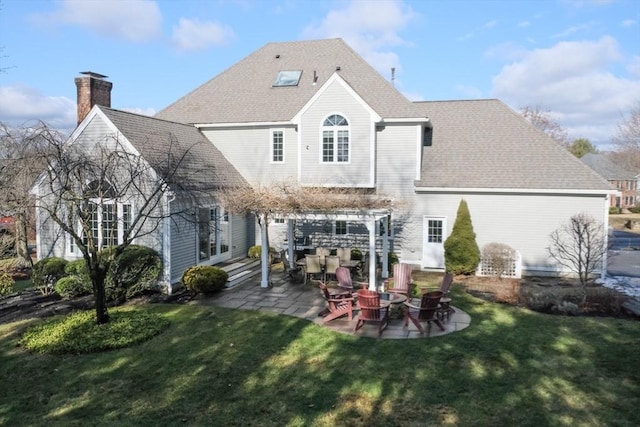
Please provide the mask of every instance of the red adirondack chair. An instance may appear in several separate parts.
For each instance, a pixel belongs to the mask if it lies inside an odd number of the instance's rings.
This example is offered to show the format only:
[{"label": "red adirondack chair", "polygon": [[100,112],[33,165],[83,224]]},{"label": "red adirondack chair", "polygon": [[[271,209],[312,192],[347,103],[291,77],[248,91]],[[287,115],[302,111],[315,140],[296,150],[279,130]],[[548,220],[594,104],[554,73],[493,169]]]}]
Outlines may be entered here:
[{"label": "red adirondack chair", "polygon": [[356,332],[366,323],[378,324],[378,337],[382,334],[383,330],[387,327],[389,319],[389,304],[381,305],[380,296],[378,293],[372,290],[364,289],[357,290],[357,298],[358,308],[360,309],[355,329]]}]

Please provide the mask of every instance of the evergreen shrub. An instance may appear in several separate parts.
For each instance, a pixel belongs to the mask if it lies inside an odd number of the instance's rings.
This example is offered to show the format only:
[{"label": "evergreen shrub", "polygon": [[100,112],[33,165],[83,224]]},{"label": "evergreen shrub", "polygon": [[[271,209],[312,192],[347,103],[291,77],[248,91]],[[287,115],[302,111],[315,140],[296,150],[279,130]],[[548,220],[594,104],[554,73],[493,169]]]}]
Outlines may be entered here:
[{"label": "evergreen shrub", "polygon": [[151,248],[140,245],[130,245],[111,263],[105,281],[105,286],[107,301],[120,304],[127,300],[143,294],[143,293],[153,289],[156,285],[162,271],[162,262],[157,251]]},{"label": "evergreen shrub", "polygon": [[32,284],[39,289],[41,293],[46,294],[53,292],[55,284],[58,280],[66,275],[65,269],[67,261],[61,258],[53,257],[45,258],[37,262],[32,268],[31,277]]},{"label": "evergreen shrub", "polygon": [[476,235],[473,229],[471,218],[466,201],[462,199],[459,205],[456,218],[451,235],[446,240],[444,244],[445,258],[445,268],[448,273],[457,274],[474,274],[480,261],[480,250],[475,239]]},{"label": "evergreen shrub", "polygon": [[183,275],[182,280],[183,285],[192,293],[210,293],[222,290],[226,285],[228,278],[227,272],[218,267],[210,266],[195,266],[186,270]]}]

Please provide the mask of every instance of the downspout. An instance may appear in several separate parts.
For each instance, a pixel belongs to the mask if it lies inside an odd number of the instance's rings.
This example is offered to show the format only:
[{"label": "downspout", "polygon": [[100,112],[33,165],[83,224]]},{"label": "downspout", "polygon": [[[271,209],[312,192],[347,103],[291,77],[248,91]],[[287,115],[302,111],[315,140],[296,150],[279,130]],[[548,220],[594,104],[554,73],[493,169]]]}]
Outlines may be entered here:
[{"label": "downspout", "polygon": [[170,203],[174,201],[176,196],[174,192],[170,191],[166,191],[163,195],[163,209],[165,213],[163,220],[163,238],[162,242],[163,274],[163,280],[166,285],[168,295],[172,295],[171,270],[171,209]]}]

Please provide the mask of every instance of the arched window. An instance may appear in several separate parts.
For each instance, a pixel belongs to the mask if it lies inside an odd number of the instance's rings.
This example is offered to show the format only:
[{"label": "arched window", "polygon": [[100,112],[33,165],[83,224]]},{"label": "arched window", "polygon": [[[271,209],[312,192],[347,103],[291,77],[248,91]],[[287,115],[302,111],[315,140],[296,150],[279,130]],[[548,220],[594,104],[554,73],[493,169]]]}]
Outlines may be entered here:
[{"label": "arched window", "polygon": [[330,163],[335,162],[349,162],[350,151],[349,147],[350,133],[348,120],[340,115],[334,114],[329,116],[324,120],[322,128],[322,162]]}]

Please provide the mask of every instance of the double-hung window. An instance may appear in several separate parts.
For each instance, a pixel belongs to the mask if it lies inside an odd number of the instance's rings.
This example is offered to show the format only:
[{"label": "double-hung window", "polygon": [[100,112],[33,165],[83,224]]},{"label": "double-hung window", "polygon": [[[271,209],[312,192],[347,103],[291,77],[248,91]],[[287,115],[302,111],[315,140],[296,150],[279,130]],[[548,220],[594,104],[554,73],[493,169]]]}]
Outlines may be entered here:
[{"label": "double-hung window", "polygon": [[280,163],[284,162],[284,131],[280,130],[272,130],[271,135],[271,161],[274,163]]},{"label": "double-hung window", "polygon": [[326,163],[349,162],[350,156],[350,131],[348,121],[342,115],[333,114],[326,118],[323,123],[322,130],[322,162]]}]

